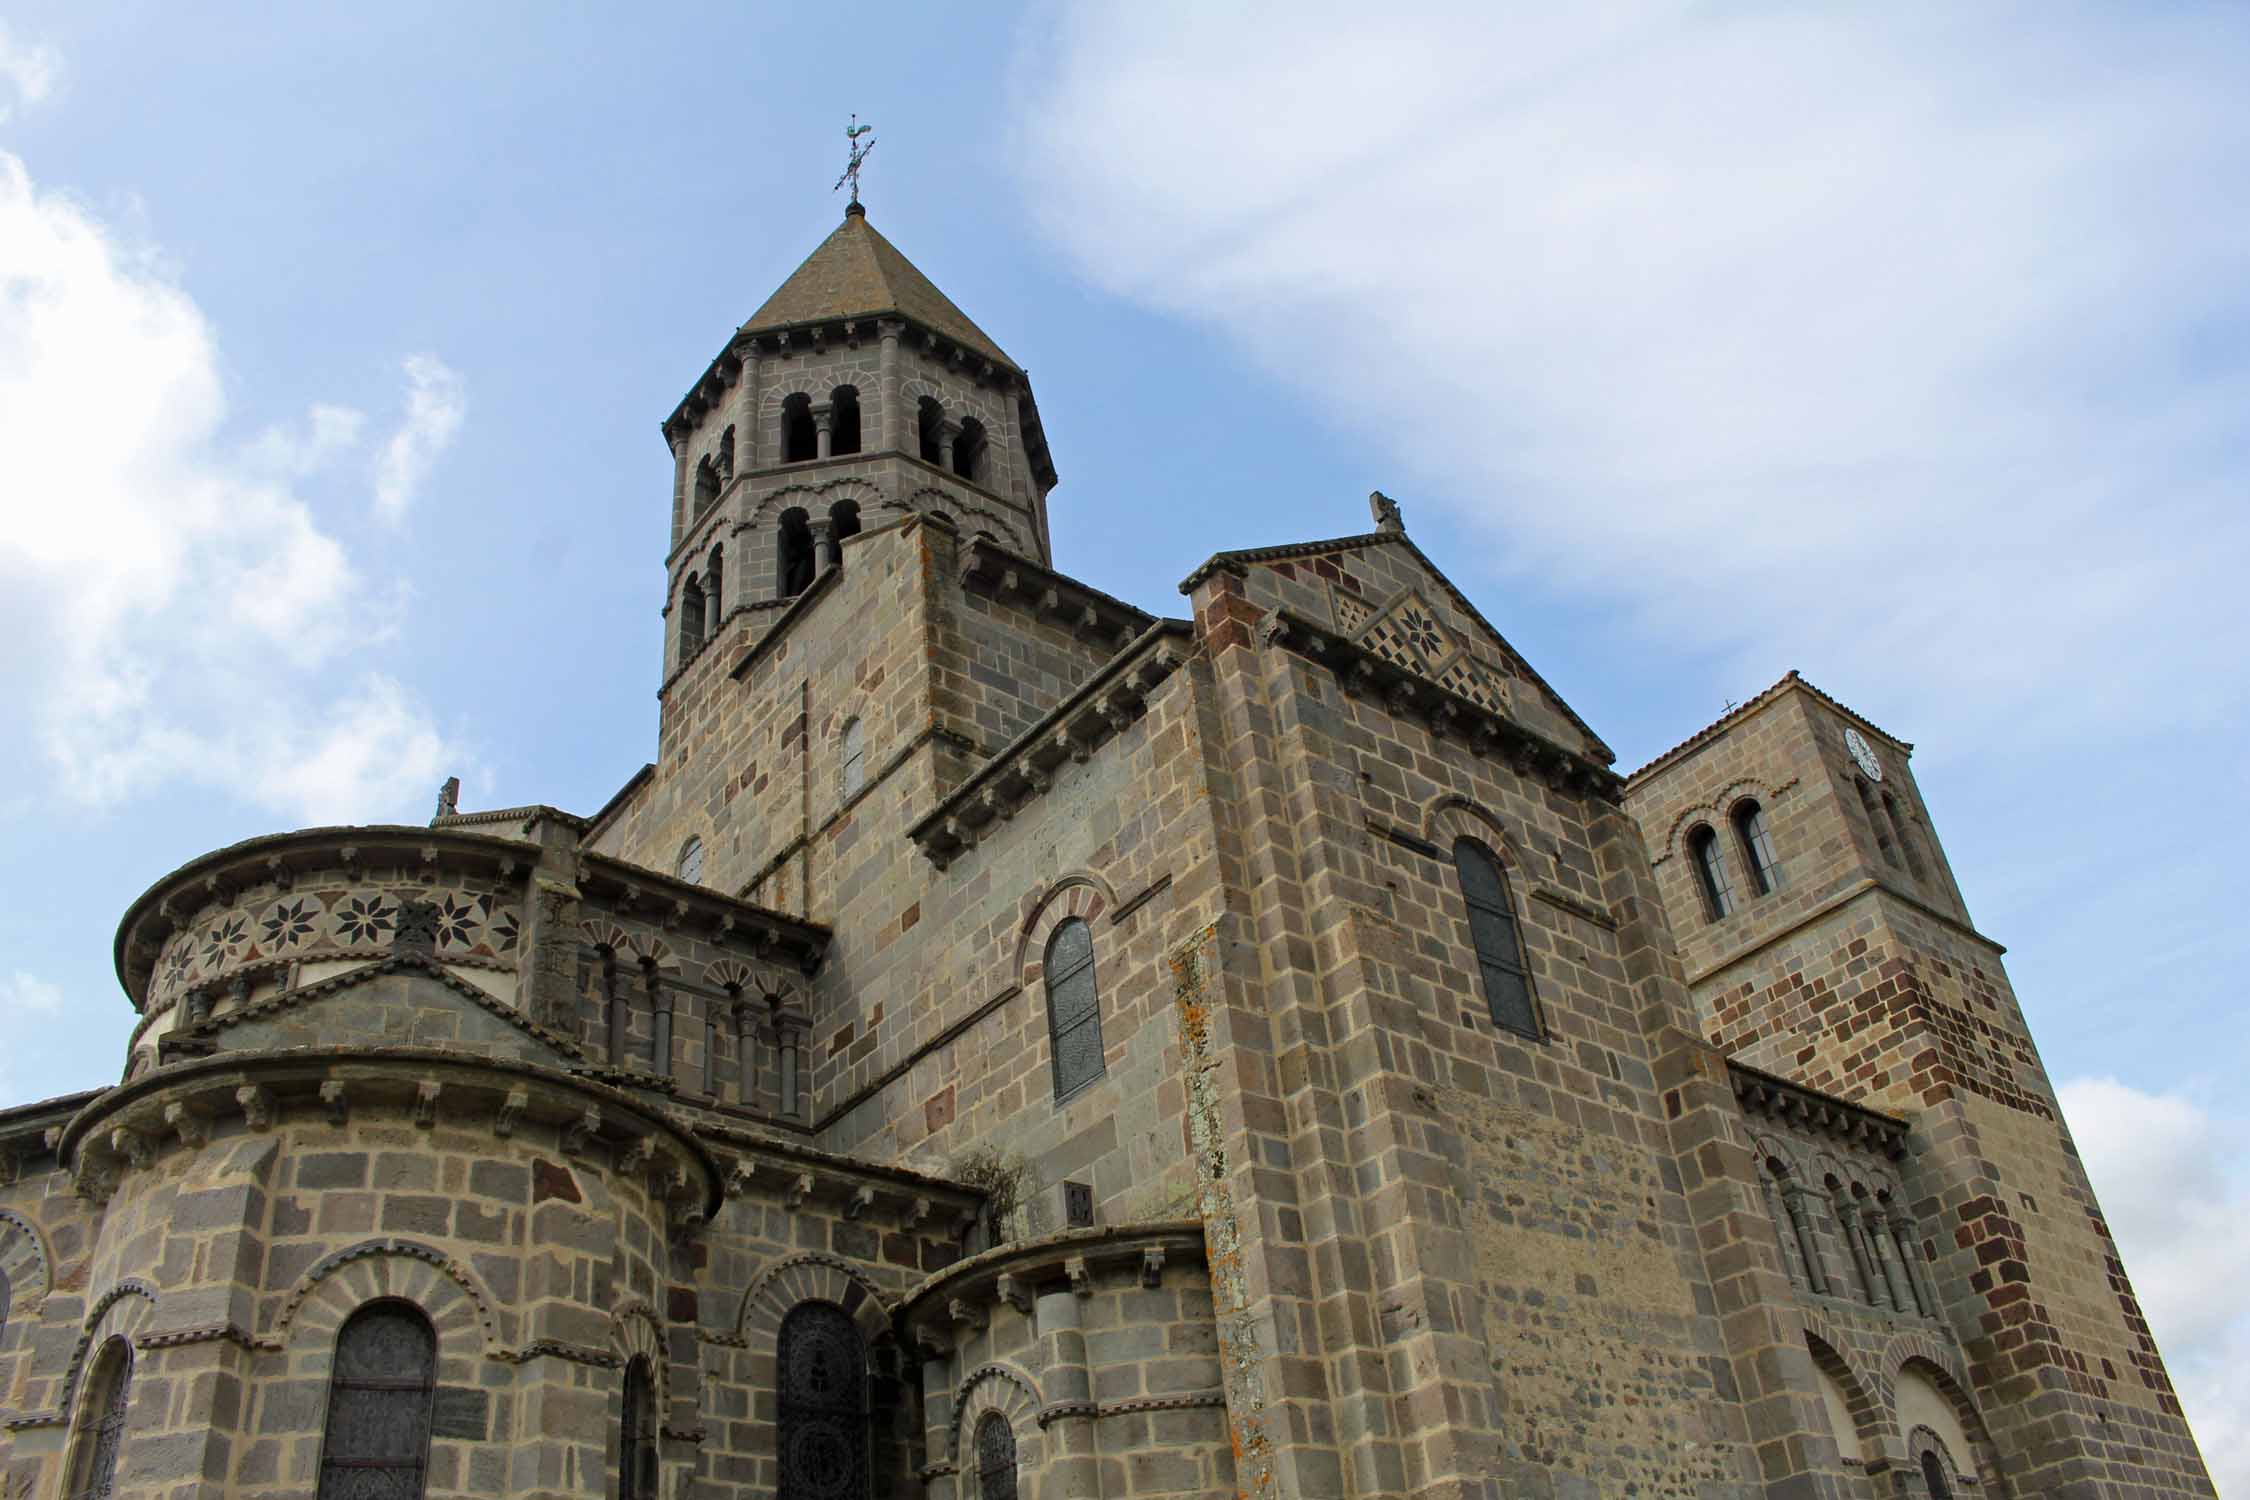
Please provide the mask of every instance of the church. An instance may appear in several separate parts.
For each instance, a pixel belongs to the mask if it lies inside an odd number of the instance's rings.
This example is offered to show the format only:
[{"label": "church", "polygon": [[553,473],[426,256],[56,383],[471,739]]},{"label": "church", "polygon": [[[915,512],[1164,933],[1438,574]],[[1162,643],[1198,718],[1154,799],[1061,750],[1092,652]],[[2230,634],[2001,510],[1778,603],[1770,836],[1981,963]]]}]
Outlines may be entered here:
[{"label": "church", "polygon": [[670,494],[648,487],[648,543],[667,559],[656,753],[600,808],[461,809],[450,787],[429,826],[327,827],[247,839],[162,876],[121,916],[114,964],[136,1025],[114,1086],[0,1109],[0,1492],[10,1500],[534,1497],[538,1500],[1140,1500],[1145,1497],[1743,1500],[2214,1495],[1992,938],[1976,928],[1915,782],[1910,745],[1795,673],[1628,775],[1594,729],[1423,552],[1385,496],[1323,537],[1183,559],[1177,612],[1157,615],[1076,580],[1049,542],[1055,467],[1026,371],[880,233],[857,204],[719,351],[664,420]]}]

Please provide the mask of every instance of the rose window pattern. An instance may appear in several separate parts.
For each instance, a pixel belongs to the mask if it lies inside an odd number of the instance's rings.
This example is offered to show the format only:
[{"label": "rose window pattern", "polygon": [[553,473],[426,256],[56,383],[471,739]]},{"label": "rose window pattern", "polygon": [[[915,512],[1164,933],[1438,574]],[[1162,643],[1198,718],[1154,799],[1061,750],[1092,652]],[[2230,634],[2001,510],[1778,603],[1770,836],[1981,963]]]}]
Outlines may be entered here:
[{"label": "rose window pattern", "polygon": [[827,1303],[805,1303],[792,1310],[782,1324],[779,1355],[779,1500],[863,1500],[868,1493],[870,1428],[866,1349],[857,1328],[843,1311]]},{"label": "rose window pattern", "polygon": [[1428,680],[1490,711],[1505,712],[1509,703],[1505,675],[1480,661],[1441,619],[1440,613],[1417,593],[1409,591],[1383,610],[1373,611],[1361,600],[1338,589],[1332,596],[1338,626],[1383,660]]}]

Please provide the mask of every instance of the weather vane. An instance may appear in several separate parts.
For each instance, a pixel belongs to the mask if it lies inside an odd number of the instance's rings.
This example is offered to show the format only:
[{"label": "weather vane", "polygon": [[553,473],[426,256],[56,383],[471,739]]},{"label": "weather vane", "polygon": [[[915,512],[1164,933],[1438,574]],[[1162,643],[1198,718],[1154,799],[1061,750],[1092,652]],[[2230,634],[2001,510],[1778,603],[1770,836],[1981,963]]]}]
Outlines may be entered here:
[{"label": "weather vane", "polygon": [[[845,133],[850,147],[848,165],[832,190],[839,190],[850,184],[850,205],[859,206],[859,175],[864,161],[876,143],[872,137],[873,126],[859,126],[855,112]],[[862,136],[870,137],[862,145]]]}]

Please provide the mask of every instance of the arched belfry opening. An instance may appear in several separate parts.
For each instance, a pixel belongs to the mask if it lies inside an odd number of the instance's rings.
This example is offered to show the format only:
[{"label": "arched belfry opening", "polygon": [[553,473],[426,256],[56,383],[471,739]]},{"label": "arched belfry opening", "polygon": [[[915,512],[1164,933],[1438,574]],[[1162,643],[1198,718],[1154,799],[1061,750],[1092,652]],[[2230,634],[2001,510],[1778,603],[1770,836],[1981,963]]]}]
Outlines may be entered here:
[{"label": "arched belfry opening", "polygon": [[862,452],[862,418],[859,394],[856,388],[848,385],[836,387],[831,396],[830,426],[831,430],[830,453],[834,456],[854,455]]},{"label": "arched belfry opening", "polygon": [[695,512],[699,515],[710,507],[719,497],[722,487],[719,471],[711,456],[705,455],[697,464],[694,493]]},{"label": "arched belfry opening", "polygon": [[918,453],[923,461],[935,465],[943,464],[943,409],[934,398],[922,397],[917,406],[917,425]]},{"label": "arched belfry opening", "polygon": [[829,533],[833,542],[840,544],[843,539],[860,534],[862,527],[858,502],[853,500],[839,500],[830,507],[829,516],[830,524]]},{"label": "arched belfry opening", "polygon": [[782,456],[785,463],[809,461],[817,456],[818,437],[809,395],[800,392],[787,397],[782,404]]},{"label": "arched belfry opening", "polygon": [[981,482],[985,477],[988,442],[983,425],[973,417],[963,421],[954,442],[952,468],[957,475],[972,482]]},{"label": "arched belfry opening", "polygon": [[807,512],[801,508],[793,507],[780,513],[777,540],[777,596],[787,598],[803,592],[813,581],[815,569],[814,541]]}]

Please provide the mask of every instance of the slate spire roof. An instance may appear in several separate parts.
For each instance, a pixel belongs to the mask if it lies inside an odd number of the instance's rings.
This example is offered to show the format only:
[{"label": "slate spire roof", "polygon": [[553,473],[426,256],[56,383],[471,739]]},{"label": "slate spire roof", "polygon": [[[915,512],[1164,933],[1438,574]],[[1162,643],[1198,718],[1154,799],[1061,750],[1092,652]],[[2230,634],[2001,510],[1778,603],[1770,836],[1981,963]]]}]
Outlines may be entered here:
[{"label": "slate spire roof", "polygon": [[836,320],[899,316],[978,352],[1014,372],[1021,369],[940,290],[868,222],[863,209],[854,203],[840,226],[827,237],[742,326],[741,333],[756,333]]}]

